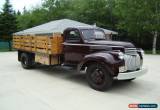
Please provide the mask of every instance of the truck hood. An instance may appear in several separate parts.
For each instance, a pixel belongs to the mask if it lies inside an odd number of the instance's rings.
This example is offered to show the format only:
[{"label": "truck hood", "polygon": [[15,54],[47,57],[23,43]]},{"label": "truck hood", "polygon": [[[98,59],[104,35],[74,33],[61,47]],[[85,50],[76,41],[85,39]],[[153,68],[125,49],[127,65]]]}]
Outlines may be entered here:
[{"label": "truck hood", "polygon": [[135,47],[132,43],[128,42],[112,41],[107,41],[101,40],[103,41],[98,40],[100,41],[96,40],[98,41],[88,41],[89,44],[94,44],[103,45],[116,46],[123,46],[125,48],[135,48]]}]

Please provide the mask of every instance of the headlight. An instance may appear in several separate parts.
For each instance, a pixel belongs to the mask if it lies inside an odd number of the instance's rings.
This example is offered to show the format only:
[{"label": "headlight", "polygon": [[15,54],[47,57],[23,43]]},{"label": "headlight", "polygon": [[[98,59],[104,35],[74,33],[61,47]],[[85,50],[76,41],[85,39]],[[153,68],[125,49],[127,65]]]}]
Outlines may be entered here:
[{"label": "headlight", "polygon": [[124,54],[121,52],[118,53],[118,58],[122,60],[123,58],[124,60]]},{"label": "headlight", "polygon": [[140,51],[142,56],[144,56],[145,53],[144,50],[141,49]]}]

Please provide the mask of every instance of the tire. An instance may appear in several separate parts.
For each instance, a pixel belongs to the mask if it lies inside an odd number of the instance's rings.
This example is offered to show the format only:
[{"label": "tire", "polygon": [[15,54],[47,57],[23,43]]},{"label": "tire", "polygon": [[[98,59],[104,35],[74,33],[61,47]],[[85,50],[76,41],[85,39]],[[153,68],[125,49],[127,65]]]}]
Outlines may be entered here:
[{"label": "tire", "polygon": [[94,63],[95,64],[91,64],[89,67],[88,65],[86,77],[89,84],[93,89],[100,91],[104,91],[108,89],[112,86],[113,79],[111,75],[111,71],[112,73],[111,69],[107,68],[103,65],[102,64],[98,64]]},{"label": "tire", "polygon": [[34,65],[32,57],[28,54],[26,53],[22,53],[21,56],[21,64],[24,69],[29,69],[33,68]]}]

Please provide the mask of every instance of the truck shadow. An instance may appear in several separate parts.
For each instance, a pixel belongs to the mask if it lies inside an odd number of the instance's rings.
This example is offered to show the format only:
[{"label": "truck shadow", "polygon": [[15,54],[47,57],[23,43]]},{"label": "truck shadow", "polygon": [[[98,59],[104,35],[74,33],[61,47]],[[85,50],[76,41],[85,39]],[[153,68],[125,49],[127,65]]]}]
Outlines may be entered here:
[{"label": "truck shadow", "polygon": [[[137,97],[138,96],[142,97],[143,95],[148,93],[148,91],[153,90],[151,89],[156,88],[151,82],[144,80],[140,78],[139,79],[135,79],[135,80],[130,82],[124,81],[119,81],[115,80],[112,87],[109,90],[105,91],[106,93],[119,94],[127,96]],[[39,66],[41,67],[37,67],[36,71],[40,71],[40,72],[50,76],[53,77],[60,78],[58,79],[69,81],[77,84],[80,85],[87,87],[89,87],[88,83],[87,83],[85,74],[80,74],[76,72],[78,71],[71,69],[73,68],[63,67],[53,67],[43,66]]]},{"label": "truck shadow", "polygon": [[64,80],[73,82],[81,85],[88,86],[88,84],[86,80],[85,74],[80,73],[76,73],[78,72],[74,69],[69,67],[62,67],[56,66],[52,67],[54,66],[48,66],[42,65],[40,66],[39,66],[35,68],[37,72],[38,71],[41,71],[39,72],[43,73],[47,75],[51,75],[49,76],[57,78]]}]

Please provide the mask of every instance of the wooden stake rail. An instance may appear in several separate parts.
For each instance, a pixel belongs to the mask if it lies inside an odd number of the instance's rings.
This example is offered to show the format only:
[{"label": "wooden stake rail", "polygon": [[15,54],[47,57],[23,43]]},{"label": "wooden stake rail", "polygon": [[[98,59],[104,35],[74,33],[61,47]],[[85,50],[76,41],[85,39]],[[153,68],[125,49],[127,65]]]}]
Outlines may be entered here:
[{"label": "wooden stake rail", "polygon": [[32,35],[28,36],[13,36],[13,47],[18,50],[23,50],[31,52],[45,53],[48,54],[61,54],[62,52],[62,48],[63,36],[62,38],[61,34],[57,33],[59,34],[56,33],[54,34],[52,35],[54,36],[30,36]]}]

